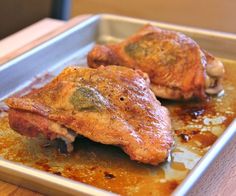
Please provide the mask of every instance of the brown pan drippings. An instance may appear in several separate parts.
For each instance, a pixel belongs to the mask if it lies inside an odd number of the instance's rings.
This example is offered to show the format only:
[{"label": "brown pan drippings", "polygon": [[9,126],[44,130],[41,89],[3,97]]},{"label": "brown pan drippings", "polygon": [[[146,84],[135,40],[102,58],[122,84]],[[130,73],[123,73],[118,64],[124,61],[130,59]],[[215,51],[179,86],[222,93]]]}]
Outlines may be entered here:
[{"label": "brown pan drippings", "polygon": [[226,72],[224,82],[225,96],[210,98],[205,102],[180,102],[160,101],[170,110],[176,143],[170,158],[167,162],[156,167],[142,164],[130,160],[128,156],[116,147],[99,144],[88,140],[84,138],[77,138],[74,152],[66,155],[59,153],[56,149],[56,142],[49,142],[42,137],[31,139],[20,135],[9,128],[7,114],[4,109],[0,110],[0,155],[6,159],[17,162],[52,173],[95,186],[110,191],[124,195],[128,195],[132,194],[139,195],[164,195],[169,194],[178,186],[188,173],[203,155],[207,152],[209,148],[223,132],[236,116],[236,108],[235,104],[236,96],[235,90],[236,84],[236,63],[224,61]]}]

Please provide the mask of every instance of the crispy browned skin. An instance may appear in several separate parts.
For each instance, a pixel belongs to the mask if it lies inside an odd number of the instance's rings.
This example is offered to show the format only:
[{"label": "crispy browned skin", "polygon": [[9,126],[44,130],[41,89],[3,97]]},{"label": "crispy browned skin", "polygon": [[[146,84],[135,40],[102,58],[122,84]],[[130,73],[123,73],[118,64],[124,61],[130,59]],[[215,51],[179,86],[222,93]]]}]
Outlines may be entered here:
[{"label": "crispy browned skin", "polygon": [[[121,65],[136,69],[140,69],[148,74],[151,81],[152,89],[156,96],[169,99],[186,99],[197,98],[204,99],[206,96],[206,92],[210,94],[215,94],[222,90],[222,86],[218,82],[223,75],[224,69],[222,63],[217,60],[212,56],[201,50],[198,44],[190,38],[181,33],[160,29],[150,25],[146,25],[137,33],[118,44],[102,45],[96,45],[88,55],[87,60],[89,66],[95,68],[101,65],[105,66],[110,64]],[[206,72],[206,67],[208,64],[208,59],[212,62],[212,67],[210,69],[214,71],[217,69],[217,75],[212,78],[211,71]],[[205,90],[213,87],[213,90]],[[209,76],[206,82],[206,76],[209,75]],[[211,56],[211,59],[206,58]]]},{"label": "crispy browned skin", "polygon": [[119,66],[109,66],[96,69],[71,67],[67,68],[49,84],[42,88],[34,91],[27,95],[20,98],[9,98],[6,102],[10,108],[9,115],[9,121],[12,128],[21,133],[30,136],[34,136],[40,133],[44,133],[48,138],[53,139],[57,137],[62,137],[70,142],[74,140],[73,135],[68,129],[73,130],[78,134],[97,142],[119,146],[134,160],[145,163],[156,165],[166,160],[173,142],[170,120],[167,109],[161,105],[149,88],[149,78],[142,72]]}]

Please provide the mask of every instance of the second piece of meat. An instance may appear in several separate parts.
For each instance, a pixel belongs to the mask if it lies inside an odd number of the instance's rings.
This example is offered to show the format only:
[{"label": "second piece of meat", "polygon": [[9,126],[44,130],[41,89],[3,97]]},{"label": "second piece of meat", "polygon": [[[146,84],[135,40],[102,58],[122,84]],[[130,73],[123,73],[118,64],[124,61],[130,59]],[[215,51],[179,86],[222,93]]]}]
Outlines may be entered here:
[{"label": "second piece of meat", "polygon": [[214,57],[205,51],[201,50],[198,44],[184,34],[172,31],[160,29],[150,25],[146,25],[137,33],[117,44],[97,45],[90,51],[87,58],[88,64],[91,67],[96,68],[102,65],[118,65],[125,66],[136,69],[140,69],[149,75],[151,82],[151,87],[157,97],[169,99],[186,99],[197,98],[202,99],[206,98],[207,94],[218,94],[223,88],[221,84],[224,72],[224,67],[222,63]]}]

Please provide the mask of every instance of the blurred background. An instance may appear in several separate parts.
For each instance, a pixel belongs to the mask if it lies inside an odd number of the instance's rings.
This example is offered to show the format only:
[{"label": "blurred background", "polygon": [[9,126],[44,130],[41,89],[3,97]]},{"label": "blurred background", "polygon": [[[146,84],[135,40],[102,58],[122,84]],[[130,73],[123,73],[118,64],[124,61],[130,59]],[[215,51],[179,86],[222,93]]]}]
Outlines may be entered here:
[{"label": "blurred background", "polygon": [[236,33],[236,25],[235,21],[236,17],[236,0],[200,0],[196,1],[190,0],[125,0],[77,0],[0,0],[0,39],[1,39],[23,28],[32,24],[45,17],[49,17],[66,20],[78,15],[92,13],[94,14],[99,13],[110,13],[146,19],[165,22],[210,29],[227,32]]}]

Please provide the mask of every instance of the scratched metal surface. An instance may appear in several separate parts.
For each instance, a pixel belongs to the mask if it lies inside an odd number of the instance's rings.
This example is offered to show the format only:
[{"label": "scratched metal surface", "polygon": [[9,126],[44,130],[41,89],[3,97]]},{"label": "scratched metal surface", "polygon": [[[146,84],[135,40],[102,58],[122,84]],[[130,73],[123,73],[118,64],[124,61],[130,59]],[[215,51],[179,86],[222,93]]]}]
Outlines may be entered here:
[{"label": "scratched metal surface", "polygon": [[[166,195],[171,194],[193,168],[232,121],[236,116],[236,108],[235,104],[236,96],[235,90],[236,84],[236,62],[230,60],[222,59],[226,68],[226,73],[224,81],[224,86],[225,92],[222,96],[210,98],[204,102],[177,102],[161,100],[162,104],[170,110],[175,138],[176,143],[171,155],[167,161],[159,166],[155,167],[138,163],[130,160],[128,156],[116,147],[104,145],[92,142],[86,139],[77,138],[76,147],[73,153],[66,155],[61,154],[57,151],[55,142],[49,142],[45,138],[41,137],[30,139],[20,135],[11,130],[8,123],[6,108],[3,103],[1,104],[0,117],[0,157],[15,162],[60,176],[68,178],[123,195]],[[76,64],[79,66],[86,66],[85,55],[95,42],[116,42],[126,36],[126,34],[115,34],[113,29],[110,34],[105,33],[96,34],[88,45],[83,48],[83,52],[76,51],[72,57],[57,63],[53,68],[48,67],[35,79],[28,80],[24,88],[18,88],[18,94],[27,93],[33,88],[37,88],[50,80],[62,70],[67,64]],[[131,31],[135,31],[138,27],[137,22],[131,21],[134,25]],[[101,25],[107,25],[105,20]],[[142,22],[138,22],[140,27]],[[102,28],[95,25],[96,28]],[[7,94],[6,92],[2,97]]]}]

